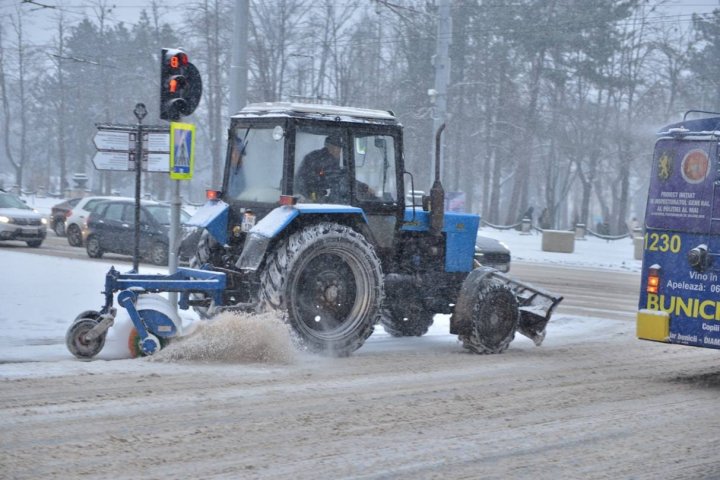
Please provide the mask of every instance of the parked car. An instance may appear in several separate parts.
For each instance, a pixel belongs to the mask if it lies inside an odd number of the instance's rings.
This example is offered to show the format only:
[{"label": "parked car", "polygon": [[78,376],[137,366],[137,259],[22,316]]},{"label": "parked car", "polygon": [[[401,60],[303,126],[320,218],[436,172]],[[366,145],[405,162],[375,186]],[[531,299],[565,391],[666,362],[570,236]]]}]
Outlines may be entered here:
[{"label": "parked car", "polygon": [[68,199],[55,205],[51,209],[51,213],[49,219],[49,228],[54,231],[57,236],[65,236],[66,232],[66,219],[71,214],[72,210],[82,199],[82,197],[75,197],[77,198]]},{"label": "parked car", "polygon": [[511,255],[509,247],[505,244],[495,239],[478,235],[476,240],[475,253],[474,259],[484,266],[492,267],[501,272],[506,272],[510,271]]},{"label": "parked car", "polygon": [[16,195],[0,190],[0,240],[17,240],[26,242],[29,247],[40,247],[46,237],[47,227],[47,219],[27,205]]},{"label": "parked car", "polygon": [[[129,255],[134,255],[135,236],[135,200],[105,200],[95,205],[87,220],[87,228],[86,251],[91,258],[100,258],[106,253],[115,253]],[[140,252],[141,256],[148,259],[155,265],[167,265],[168,260],[169,231],[171,215],[171,208],[169,204],[142,200],[140,216]],[[181,210],[181,223],[185,223],[190,219],[190,215]]]},{"label": "parked car", "polygon": [[84,245],[87,237],[87,216],[91,213],[95,206],[104,201],[117,199],[122,200],[133,200],[132,198],[126,197],[92,196],[88,196],[81,199],[67,216],[66,221],[66,231],[68,242],[71,246],[75,246],[79,247]]}]

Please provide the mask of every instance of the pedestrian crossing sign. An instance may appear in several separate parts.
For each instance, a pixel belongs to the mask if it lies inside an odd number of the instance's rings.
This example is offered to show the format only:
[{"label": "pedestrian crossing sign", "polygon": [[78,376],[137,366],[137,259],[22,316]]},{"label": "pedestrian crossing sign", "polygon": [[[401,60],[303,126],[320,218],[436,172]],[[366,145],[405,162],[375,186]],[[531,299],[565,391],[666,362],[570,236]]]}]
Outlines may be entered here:
[{"label": "pedestrian crossing sign", "polygon": [[194,166],[195,140],[195,125],[185,123],[171,122],[170,127],[170,178],[176,180],[190,180],[193,174]]}]

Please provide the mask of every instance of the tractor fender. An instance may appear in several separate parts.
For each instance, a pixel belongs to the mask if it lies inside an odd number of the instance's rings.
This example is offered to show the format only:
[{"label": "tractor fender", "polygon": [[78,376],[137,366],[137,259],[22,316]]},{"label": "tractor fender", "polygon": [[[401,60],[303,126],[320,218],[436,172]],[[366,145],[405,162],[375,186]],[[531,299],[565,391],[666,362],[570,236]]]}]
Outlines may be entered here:
[{"label": "tractor fender", "polygon": [[191,226],[205,228],[215,239],[219,244],[224,245],[227,243],[229,212],[229,205],[221,200],[210,200],[197,211],[185,225]]},{"label": "tractor fender", "polygon": [[274,209],[254,226],[248,233],[241,255],[235,265],[238,269],[248,271],[256,271],[262,262],[272,241],[283,233],[294,220],[301,216],[321,216],[327,220],[329,216],[341,215],[345,216],[349,215],[358,217],[363,223],[367,224],[367,218],[361,208],[344,205],[330,204],[297,204],[293,206],[281,206]]}]

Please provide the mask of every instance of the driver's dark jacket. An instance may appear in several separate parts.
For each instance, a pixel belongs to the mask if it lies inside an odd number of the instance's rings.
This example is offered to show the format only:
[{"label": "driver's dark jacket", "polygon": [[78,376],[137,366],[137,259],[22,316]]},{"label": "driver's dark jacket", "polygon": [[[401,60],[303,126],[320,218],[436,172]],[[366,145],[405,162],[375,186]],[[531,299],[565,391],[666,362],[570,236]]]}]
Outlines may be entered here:
[{"label": "driver's dark jacket", "polygon": [[324,148],[310,152],[304,158],[297,172],[296,185],[296,193],[299,193],[311,200],[317,200],[325,196],[327,192],[334,185],[330,185],[327,177],[340,171],[339,160],[331,155],[327,148]]}]

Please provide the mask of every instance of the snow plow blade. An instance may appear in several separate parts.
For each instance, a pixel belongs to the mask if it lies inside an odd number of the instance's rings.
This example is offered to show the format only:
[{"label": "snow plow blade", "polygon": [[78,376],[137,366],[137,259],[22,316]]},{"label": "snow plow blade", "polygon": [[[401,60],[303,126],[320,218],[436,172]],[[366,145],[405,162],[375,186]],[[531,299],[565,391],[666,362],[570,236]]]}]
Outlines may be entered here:
[{"label": "snow plow blade", "polygon": [[493,277],[502,279],[515,295],[519,305],[520,317],[517,331],[523,335],[531,339],[537,346],[541,345],[545,337],[546,331],[546,326],[550,319],[553,311],[558,304],[563,300],[563,296],[558,296],[530,284],[519,281],[509,277],[499,272],[492,272]]}]

